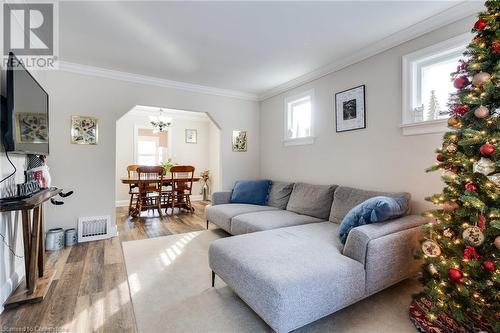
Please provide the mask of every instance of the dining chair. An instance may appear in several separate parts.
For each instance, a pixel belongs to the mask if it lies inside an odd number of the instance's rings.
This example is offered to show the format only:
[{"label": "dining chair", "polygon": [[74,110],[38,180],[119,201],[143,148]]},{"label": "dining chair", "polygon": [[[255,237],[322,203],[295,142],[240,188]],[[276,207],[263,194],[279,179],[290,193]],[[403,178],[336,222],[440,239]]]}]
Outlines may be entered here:
[{"label": "dining chair", "polygon": [[172,189],[167,201],[167,207],[171,208],[172,215],[174,215],[175,207],[180,209],[185,208],[191,212],[195,211],[194,210],[191,203],[190,197],[192,193],[192,188],[195,168],[192,166],[173,166],[170,170],[171,178],[171,182],[170,182]]},{"label": "dining chair", "polygon": [[138,175],[139,193],[139,197],[137,201],[137,216],[140,216],[141,211],[144,209],[157,209],[159,213],[160,217],[162,217],[161,205],[162,183],[163,185],[164,170],[162,166],[139,166],[137,170]]},{"label": "dining chair", "polygon": [[[137,185],[137,184],[130,183],[129,186],[129,193],[130,197],[129,206],[129,215],[132,215],[133,211],[135,208],[137,200],[139,196],[139,189]],[[137,169],[139,168],[139,165],[128,165],[127,167],[127,171],[128,179],[137,179],[138,177]]]}]

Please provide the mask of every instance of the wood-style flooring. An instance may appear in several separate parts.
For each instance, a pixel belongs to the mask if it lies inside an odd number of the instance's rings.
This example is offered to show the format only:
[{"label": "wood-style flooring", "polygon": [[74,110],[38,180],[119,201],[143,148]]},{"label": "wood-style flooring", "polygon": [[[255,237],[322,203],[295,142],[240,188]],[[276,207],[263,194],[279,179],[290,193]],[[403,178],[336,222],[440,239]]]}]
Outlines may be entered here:
[{"label": "wood-style flooring", "polygon": [[83,243],[54,252],[47,252],[47,267],[56,267],[56,275],[45,300],[41,303],[26,305],[13,309],[5,310],[0,316],[0,332],[135,332],[136,330],[123,256],[121,242],[151,238],[205,229],[204,209],[208,202],[192,202],[196,212],[192,214],[186,212],[161,218],[151,212],[143,212],[140,218],[132,218],[128,216],[126,207],[117,209],[117,225],[119,236],[106,240]]}]

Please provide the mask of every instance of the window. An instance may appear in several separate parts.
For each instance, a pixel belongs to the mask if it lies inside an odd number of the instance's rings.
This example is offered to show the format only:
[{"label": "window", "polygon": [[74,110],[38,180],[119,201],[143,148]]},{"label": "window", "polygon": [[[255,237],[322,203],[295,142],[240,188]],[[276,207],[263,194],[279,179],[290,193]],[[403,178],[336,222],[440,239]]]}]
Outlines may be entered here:
[{"label": "window", "polygon": [[312,119],[313,111],[313,91],[309,91],[302,94],[285,98],[285,117],[284,140],[285,145],[311,144],[314,142],[313,137]]},{"label": "window", "polygon": [[154,133],[152,129],[148,129],[138,128],[136,133],[136,156],[135,160],[137,164],[144,165],[159,165],[167,160],[167,141],[168,141],[167,137],[168,133],[166,131]]},{"label": "window", "polygon": [[465,34],[418,51],[403,57],[403,122],[401,126],[405,135],[432,133],[446,131],[447,106],[450,95],[456,91],[452,84],[450,74],[455,72],[466,46],[470,42],[471,34]]}]

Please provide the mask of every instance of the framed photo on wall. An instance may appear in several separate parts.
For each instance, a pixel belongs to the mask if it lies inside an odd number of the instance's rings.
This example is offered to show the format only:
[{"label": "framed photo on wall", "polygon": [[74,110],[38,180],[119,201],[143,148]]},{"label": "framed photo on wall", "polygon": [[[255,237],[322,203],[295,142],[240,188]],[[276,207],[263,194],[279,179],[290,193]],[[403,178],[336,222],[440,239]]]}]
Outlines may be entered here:
[{"label": "framed photo on wall", "polygon": [[366,128],[366,116],[365,93],[365,85],[361,85],[335,94],[336,132],[342,132]]},{"label": "framed photo on wall", "polygon": [[98,120],[96,117],[82,116],[71,116],[71,143],[75,144],[90,145],[97,145],[98,141]]},{"label": "framed photo on wall", "polygon": [[233,131],[232,144],[232,148],[233,152],[246,152],[247,150],[247,131]]},{"label": "framed photo on wall", "polygon": [[185,129],[185,142],[188,143],[196,144],[197,142],[197,130],[195,129]]}]

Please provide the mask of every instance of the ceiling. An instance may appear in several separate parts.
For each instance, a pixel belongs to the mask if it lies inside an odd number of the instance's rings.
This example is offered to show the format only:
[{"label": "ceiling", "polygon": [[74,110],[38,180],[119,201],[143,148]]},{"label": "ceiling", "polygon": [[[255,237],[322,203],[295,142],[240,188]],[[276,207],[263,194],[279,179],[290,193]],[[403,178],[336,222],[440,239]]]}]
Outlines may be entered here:
[{"label": "ceiling", "polygon": [[136,1],[114,2],[91,1],[85,2],[69,1],[60,3],[59,12],[59,54],[63,61],[182,82],[261,95],[274,88],[313,71],[345,58],[418,23],[460,4],[455,1],[414,1],[278,2],[188,2]]}]

